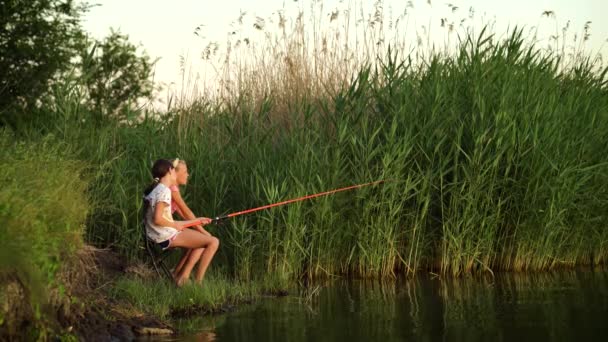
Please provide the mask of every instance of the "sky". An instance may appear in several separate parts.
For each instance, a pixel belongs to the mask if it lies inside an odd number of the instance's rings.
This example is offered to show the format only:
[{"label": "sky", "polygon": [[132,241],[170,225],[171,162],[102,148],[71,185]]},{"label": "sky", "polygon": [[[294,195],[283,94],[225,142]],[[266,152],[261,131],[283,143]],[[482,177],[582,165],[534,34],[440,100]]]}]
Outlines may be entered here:
[{"label": "sky", "polygon": [[[130,41],[141,46],[152,58],[157,59],[154,79],[169,88],[184,84],[180,71],[180,58],[184,59],[187,69],[192,73],[208,72],[208,66],[201,58],[202,51],[212,40],[225,45],[228,33],[233,31],[235,20],[245,11],[245,26],[252,31],[256,17],[269,18],[282,9],[288,18],[294,18],[300,10],[309,11],[311,6],[323,6],[324,16],[329,16],[333,9],[351,8],[368,13],[372,12],[376,1],[344,0],[323,1],[319,0],[265,0],[261,1],[229,0],[199,1],[193,0],[89,0],[93,5],[83,19],[84,28],[92,37],[100,39],[109,34],[111,28],[129,36]],[[440,41],[445,38],[445,34],[439,34],[441,19],[458,24],[461,19],[466,19],[468,25],[478,28],[490,22],[494,22],[494,31],[499,35],[515,25],[529,28],[538,27],[543,43],[549,42],[551,34],[561,33],[564,26],[569,22],[569,36],[567,40],[572,40],[575,33],[581,36],[586,23],[590,21],[590,37],[584,46],[591,55],[601,54],[608,59],[608,20],[604,19],[608,11],[608,0],[450,0],[446,1],[428,0],[381,0],[385,17],[395,17],[407,10],[407,24],[409,33],[430,28],[431,36]],[[547,11],[552,11],[553,16],[541,15]],[[197,36],[194,30],[200,26]],[[246,36],[253,33],[240,33]]]}]

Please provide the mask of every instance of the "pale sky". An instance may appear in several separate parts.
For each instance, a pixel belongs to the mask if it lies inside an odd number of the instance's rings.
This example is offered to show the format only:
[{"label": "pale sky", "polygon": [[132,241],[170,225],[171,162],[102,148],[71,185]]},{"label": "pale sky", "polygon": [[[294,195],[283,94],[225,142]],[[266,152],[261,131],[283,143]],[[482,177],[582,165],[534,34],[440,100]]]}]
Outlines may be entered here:
[{"label": "pale sky", "polygon": [[[85,28],[94,38],[102,38],[110,32],[111,27],[129,36],[131,41],[142,46],[152,58],[159,58],[156,65],[155,80],[167,84],[173,83],[180,84],[180,55],[188,58],[187,65],[198,74],[201,68],[201,52],[208,42],[217,41],[220,45],[226,42],[227,33],[235,29],[229,25],[238,18],[241,11],[247,11],[247,27],[252,27],[256,16],[268,18],[282,8],[288,17],[294,19],[299,7],[308,12],[312,1],[318,6],[322,3],[324,12],[330,13],[335,8],[363,8],[366,12],[372,12],[374,1],[348,0],[320,1],[308,0],[266,0],[262,1],[226,0],[204,1],[198,0],[90,0],[98,5],[90,9],[83,22]],[[383,6],[386,17],[392,9],[392,16],[397,17],[404,9],[408,10],[408,27],[419,31],[423,25],[435,32],[440,31],[440,19],[445,18],[457,23],[470,15],[470,8],[474,9],[474,19],[467,21],[474,26],[495,20],[495,33],[503,34],[508,26],[538,27],[547,36],[559,31],[570,21],[570,40],[575,32],[580,36],[587,21],[591,21],[590,38],[586,45],[591,54],[600,53],[608,58],[608,0],[435,0],[383,0]],[[545,11],[554,11],[555,17],[550,19],[540,15]],[[193,31],[201,24],[205,24],[197,37]],[[459,7],[454,12],[452,6]]]}]

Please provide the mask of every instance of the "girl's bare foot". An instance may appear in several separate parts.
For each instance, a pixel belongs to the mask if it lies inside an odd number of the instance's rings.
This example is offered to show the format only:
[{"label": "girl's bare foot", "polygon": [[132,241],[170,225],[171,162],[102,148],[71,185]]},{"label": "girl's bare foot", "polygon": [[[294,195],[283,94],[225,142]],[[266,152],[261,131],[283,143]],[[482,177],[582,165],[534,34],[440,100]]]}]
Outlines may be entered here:
[{"label": "girl's bare foot", "polygon": [[180,278],[176,278],[175,280],[177,287],[181,288],[182,287],[186,284],[187,284],[189,279],[184,277]]},{"label": "girl's bare foot", "polygon": [[[180,279],[178,274],[171,274],[172,279],[175,284],[179,287],[181,287],[180,283]],[[184,281],[181,281],[181,282],[183,286]]]}]

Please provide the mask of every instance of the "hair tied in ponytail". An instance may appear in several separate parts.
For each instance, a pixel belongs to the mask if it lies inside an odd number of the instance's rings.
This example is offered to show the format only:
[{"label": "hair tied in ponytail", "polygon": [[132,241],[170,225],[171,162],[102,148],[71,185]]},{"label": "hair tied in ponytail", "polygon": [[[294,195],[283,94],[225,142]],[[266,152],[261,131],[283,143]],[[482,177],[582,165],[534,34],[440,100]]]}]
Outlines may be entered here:
[{"label": "hair tied in ponytail", "polygon": [[144,195],[146,196],[152,192],[159,184],[161,179],[166,175],[173,169],[172,162],[168,160],[164,159],[159,159],[154,162],[151,172],[152,173],[153,181],[144,191]]}]

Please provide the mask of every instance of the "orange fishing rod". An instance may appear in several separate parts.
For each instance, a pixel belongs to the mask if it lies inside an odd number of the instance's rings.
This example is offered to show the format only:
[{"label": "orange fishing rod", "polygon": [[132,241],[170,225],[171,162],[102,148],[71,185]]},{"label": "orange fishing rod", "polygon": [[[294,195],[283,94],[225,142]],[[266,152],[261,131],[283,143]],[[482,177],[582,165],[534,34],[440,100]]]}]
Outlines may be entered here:
[{"label": "orange fishing rod", "polygon": [[[385,182],[385,180],[381,180],[362,184],[354,185],[346,187],[301,197],[258,207],[241,211],[236,212],[222,216],[217,217],[213,218],[211,223],[217,223],[222,220],[263,210],[279,206],[301,201],[327,195],[333,194],[339,192],[355,189],[371,185],[379,184]],[[187,227],[197,225],[202,223],[202,221],[198,221],[184,226]]]}]

